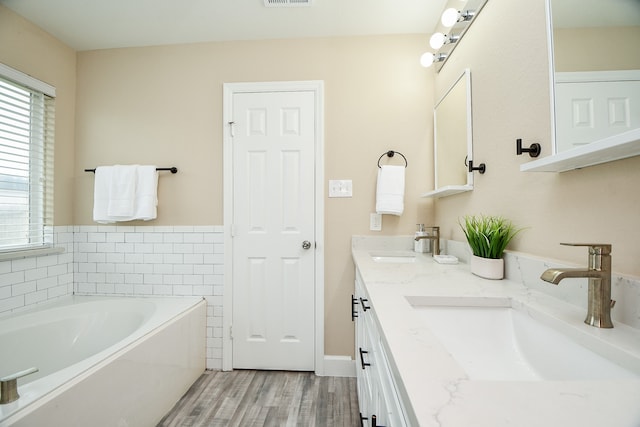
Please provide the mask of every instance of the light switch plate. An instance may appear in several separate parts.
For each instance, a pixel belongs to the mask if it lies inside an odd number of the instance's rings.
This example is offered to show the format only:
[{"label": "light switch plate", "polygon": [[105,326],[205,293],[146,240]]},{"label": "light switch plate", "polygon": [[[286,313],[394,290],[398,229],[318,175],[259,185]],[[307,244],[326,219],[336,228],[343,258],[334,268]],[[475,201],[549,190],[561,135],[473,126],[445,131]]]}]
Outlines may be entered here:
[{"label": "light switch plate", "polygon": [[329,198],[344,197],[352,197],[352,180],[329,180]]},{"label": "light switch plate", "polygon": [[382,229],[382,214],[372,213],[370,215],[370,230],[373,231],[381,231]]}]

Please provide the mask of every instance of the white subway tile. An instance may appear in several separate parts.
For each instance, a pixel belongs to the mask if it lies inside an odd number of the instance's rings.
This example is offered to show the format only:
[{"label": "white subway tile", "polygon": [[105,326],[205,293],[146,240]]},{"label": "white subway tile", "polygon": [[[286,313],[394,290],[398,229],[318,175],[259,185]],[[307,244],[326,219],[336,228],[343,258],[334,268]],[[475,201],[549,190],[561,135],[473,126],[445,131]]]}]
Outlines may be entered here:
[{"label": "white subway tile", "polygon": [[36,258],[23,258],[21,259],[16,259],[8,262],[11,266],[11,271],[17,272],[18,271],[22,271],[30,269],[36,268]]},{"label": "white subway tile", "polygon": [[126,264],[128,263],[117,263],[115,267],[115,272],[118,273],[134,273],[136,264],[132,263]]},{"label": "white subway tile", "polygon": [[174,244],[174,250],[173,248],[174,253],[191,254],[194,252],[194,246],[193,244],[181,243],[182,244],[178,243]]},{"label": "white subway tile", "polygon": [[143,284],[143,280],[144,276],[143,274],[139,274],[133,273],[131,274],[125,274],[125,283],[136,284]]},{"label": "white subway tile", "polygon": [[144,254],[130,253],[126,253],[125,256],[125,263],[131,263],[136,264],[143,263],[144,261]]},{"label": "white subway tile", "polygon": [[125,283],[125,274],[121,273],[107,273],[105,276],[105,282],[111,284],[121,284]]},{"label": "white subway tile", "polygon": [[159,254],[172,254],[174,251],[174,244],[170,243],[157,243],[153,244],[153,252]]},{"label": "white subway tile", "polygon": [[97,244],[95,243],[79,243],[77,247],[78,251],[81,252],[89,253],[93,253],[97,251]]},{"label": "white subway tile", "polygon": [[95,263],[91,263],[85,262],[87,263],[78,263],[78,272],[83,273],[93,273],[97,272],[97,266]]},{"label": "white subway tile", "polygon": [[172,264],[182,264],[184,261],[184,255],[182,254],[177,254],[173,253],[175,254],[163,254],[163,263]]},{"label": "white subway tile", "polygon": [[88,273],[87,276],[87,281],[91,283],[104,283],[106,279],[106,273]]},{"label": "white subway tile", "polygon": [[202,243],[204,242],[204,238],[202,233],[185,233],[184,236],[184,243],[192,243],[196,244]]},{"label": "white subway tile", "polygon": [[125,254],[134,252],[134,244],[132,243],[116,243],[115,247],[115,251],[119,253],[125,253]]},{"label": "white subway tile", "polygon": [[144,274],[143,281],[144,284],[153,285],[157,285],[162,284],[163,280],[163,278],[162,274]]},{"label": "white subway tile", "polygon": [[10,286],[5,286],[7,287],[0,288],[0,299],[6,298],[11,296],[15,296],[27,294],[33,292],[37,291],[36,281],[32,281],[28,282],[24,282]]},{"label": "white subway tile", "polygon": [[177,264],[173,265],[173,273],[176,274],[190,275],[194,273],[194,266],[189,264]]},{"label": "white subway tile", "polygon": [[136,295],[152,295],[153,293],[153,286],[148,284],[137,284],[133,285],[133,293]]},{"label": "white subway tile", "polygon": [[[203,285],[203,276],[201,275],[194,275],[184,274],[183,277],[183,283],[187,285]],[[175,268],[174,271],[175,273]]]},{"label": "white subway tile", "polygon": [[36,281],[36,286],[38,290],[47,289],[59,286],[58,282],[56,277],[46,277]]},{"label": "white subway tile", "polygon": [[106,260],[106,255],[107,254],[98,252],[96,253],[89,253],[87,258],[87,262],[92,263],[104,263]]},{"label": "white subway tile", "polygon": [[153,286],[153,295],[173,295],[173,286],[171,285],[165,285],[159,284]]},{"label": "white subway tile", "polygon": [[142,243],[144,240],[143,234],[141,233],[125,233],[125,242],[128,243]]},{"label": "white subway tile", "polygon": [[116,284],[114,290],[115,294],[127,294],[131,295],[134,294],[134,285],[132,284]]},{"label": "white subway tile", "polygon": [[50,299],[63,296],[67,294],[68,292],[66,285],[62,285],[60,286],[54,286],[47,289],[47,298]]},{"label": "white subway tile", "polygon": [[159,233],[153,232],[154,233],[146,232],[144,233],[143,234],[143,242],[146,243],[162,243],[163,241],[163,233]]},{"label": "white subway tile", "polygon": [[[180,285],[184,284],[183,283],[183,279],[182,275],[170,274],[167,274],[163,275],[163,284]],[[190,295],[188,294],[179,294],[182,295]]]},{"label": "white subway tile", "polygon": [[171,264],[154,264],[153,267],[153,273],[156,274],[160,274],[164,275],[173,274],[173,265]]},{"label": "white subway tile", "polygon": [[106,233],[106,242],[119,243],[124,243],[125,241],[125,233],[121,232],[108,232],[110,233]]},{"label": "white subway tile", "polygon": [[144,254],[143,260],[144,264],[160,264],[164,262],[164,258],[162,254],[152,253],[154,254]]},{"label": "white subway tile", "polygon": [[111,263],[124,263],[125,258],[124,253],[111,252],[106,254],[106,260],[104,261]]},{"label": "white subway tile", "polygon": [[48,277],[47,276],[47,269],[48,268],[44,267],[43,268],[39,268],[27,270],[24,273],[24,280],[26,281],[37,280]]},{"label": "white subway tile", "polygon": [[24,304],[26,305],[30,305],[42,302],[46,300],[48,296],[48,294],[47,290],[40,290],[42,291],[38,291],[30,293],[24,295]]},{"label": "white subway tile", "polygon": [[96,251],[103,253],[115,252],[116,244],[117,243],[111,242],[108,242],[104,243],[97,243]]},{"label": "white subway tile", "polygon": [[184,243],[184,234],[182,233],[164,233],[163,238],[164,243]]},{"label": "white subway tile", "polygon": [[106,241],[106,233],[100,232],[89,232],[91,233],[87,233],[87,242],[90,242],[101,243]]},{"label": "white subway tile", "polygon": [[187,264],[203,264],[204,262],[204,258],[203,254],[185,254],[184,257],[184,263]]},{"label": "white subway tile", "polygon": [[99,283],[96,286],[96,292],[99,294],[113,294],[115,291],[115,284]]}]

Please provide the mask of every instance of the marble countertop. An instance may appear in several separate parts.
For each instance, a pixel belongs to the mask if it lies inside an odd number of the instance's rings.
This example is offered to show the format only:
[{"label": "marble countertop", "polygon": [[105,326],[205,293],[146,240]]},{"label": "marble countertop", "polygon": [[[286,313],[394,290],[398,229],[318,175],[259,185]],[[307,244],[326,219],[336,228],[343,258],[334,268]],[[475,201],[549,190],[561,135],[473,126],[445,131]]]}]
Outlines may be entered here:
[{"label": "marble countertop", "polygon": [[[467,264],[437,264],[429,254],[417,254],[415,263],[375,263],[370,254],[400,254],[408,252],[407,243],[402,240],[370,240],[354,237],[352,253],[354,262],[362,278],[375,314],[401,398],[405,403],[409,425],[448,427],[486,426],[551,427],[581,426],[640,427],[640,330],[621,324],[612,329],[603,330],[583,324],[585,310],[515,282],[506,280],[487,280],[472,275]],[[578,336],[603,342],[616,349],[616,357],[622,357],[629,368],[638,374],[635,378],[611,380],[536,381],[484,380],[470,379],[463,368],[421,320],[407,298],[468,297],[505,298],[523,303],[535,310],[540,310],[560,321]],[[553,358],[553,347],[545,350]]]}]

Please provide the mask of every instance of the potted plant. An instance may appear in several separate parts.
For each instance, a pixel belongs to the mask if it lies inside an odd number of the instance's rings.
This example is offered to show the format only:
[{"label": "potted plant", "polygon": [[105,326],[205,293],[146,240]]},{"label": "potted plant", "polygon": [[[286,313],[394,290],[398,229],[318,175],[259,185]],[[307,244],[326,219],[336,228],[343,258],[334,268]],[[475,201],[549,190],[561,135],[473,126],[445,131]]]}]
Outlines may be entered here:
[{"label": "potted plant", "polygon": [[459,223],[465,235],[473,253],[470,264],[472,273],[481,277],[492,279],[502,279],[504,276],[504,267],[503,252],[511,240],[520,230],[515,228],[509,220],[499,216],[483,216],[468,215],[463,218],[463,222]]}]

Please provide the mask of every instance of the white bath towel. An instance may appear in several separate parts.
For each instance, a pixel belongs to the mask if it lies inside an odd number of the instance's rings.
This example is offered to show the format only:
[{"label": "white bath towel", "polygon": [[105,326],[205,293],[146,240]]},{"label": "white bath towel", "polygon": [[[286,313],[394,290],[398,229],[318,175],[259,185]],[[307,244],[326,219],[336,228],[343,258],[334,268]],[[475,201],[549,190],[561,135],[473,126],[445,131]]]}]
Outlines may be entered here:
[{"label": "white bath towel", "polygon": [[157,206],[158,202],[157,195],[158,173],[155,165],[145,165],[137,167],[137,178],[135,204],[134,219],[141,219],[146,221],[154,219],[157,217]]},{"label": "white bath towel", "polygon": [[109,191],[109,199],[107,209],[108,216],[112,218],[116,218],[128,219],[133,217],[136,197],[137,173],[138,165],[116,165],[112,167],[112,172]]},{"label": "white bath towel", "polygon": [[145,166],[133,165],[126,166],[116,165],[114,166],[101,166],[96,168],[94,190],[94,206],[93,215],[94,221],[105,224],[120,221],[143,220],[147,221],[157,218],[157,207],[158,201],[157,196],[158,174],[154,165]]},{"label": "white bath towel", "polygon": [[93,220],[99,223],[112,223],[115,221],[110,218],[107,212],[110,194],[110,187],[113,168],[111,167],[97,167],[95,172],[94,191],[94,199]]},{"label": "white bath towel", "polygon": [[404,207],[405,166],[384,165],[378,169],[376,200],[376,212],[379,214],[390,214],[399,216],[403,213]]}]

